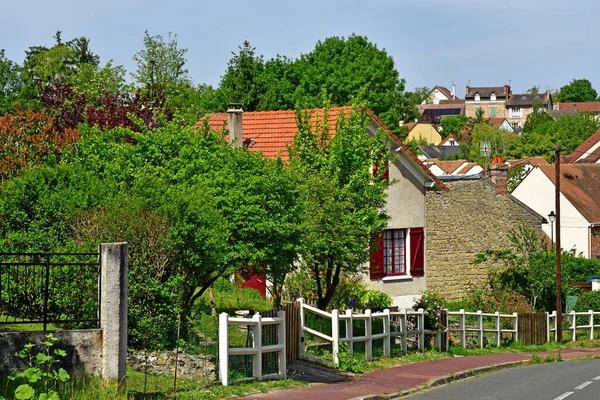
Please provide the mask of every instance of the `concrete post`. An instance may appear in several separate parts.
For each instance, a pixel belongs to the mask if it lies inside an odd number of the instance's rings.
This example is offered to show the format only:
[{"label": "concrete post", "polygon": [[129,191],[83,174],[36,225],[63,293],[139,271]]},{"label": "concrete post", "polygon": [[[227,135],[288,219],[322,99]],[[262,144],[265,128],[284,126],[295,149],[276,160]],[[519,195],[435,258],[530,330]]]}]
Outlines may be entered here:
[{"label": "concrete post", "polygon": [[354,351],[353,346],[353,319],[352,315],[353,313],[351,309],[345,311],[345,313],[347,318],[345,324],[346,322],[346,338],[349,339],[348,345],[348,349],[349,353]]},{"label": "concrete post", "polygon": [[286,345],[287,347],[286,338],[286,312],[282,310],[278,312],[277,316],[281,321],[278,325],[278,344],[283,345],[283,350],[278,352],[278,372],[281,378],[286,379],[287,362]]},{"label": "concrete post", "polygon": [[127,304],[128,288],[128,243],[106,243],[99,246],[101,270],[101,294],[100,326],[103,332],[102,357],[101,369],[103,378],[107,380],[118,379],[120,387],[125,387],[126,379],[127,333],[127,324],[128,308]]},{"label": "concrete post", "polygon": [[365,356],[367,361],[372,361],[372,320],[373,322],[372,315],[372,310],[370,309],[365,310],[365,314],[367,317],[365,320],[365,335],[367,338],[365,345]]},{"label": "concrete post", "polygon": [[383,340],[384,357],[391,357],[391,332],[390,313],[390,309],[384,309],[383,313],[384,313],[383,323],[384,327],[384,332],[387,336]]},{"label": "concrete post", "polygon": [[300,310],[300,331],[299,336],[300,334],[299,343],[299,358],[302,359],[304,358],[305,348],[305,341],[304,328],[305,324],[304,305],[304,298],[300,298],[296,300],[299,304]]},{"label": "concrete post", "polygon": [[[257,323],[252,326],[253,338],[253,348],[256,352],[253,358],[253,377],[258,380],[262,380],[262,319],[260,313],[256,313],[252,318]],[[250,326],[247,328],[250,329]]]},{"label": "concrete post", "polygon": [[229,352],[228,333],[228,314],[224,312],[219,315],[219,322],[218,327],[219,333],[218,338],[219,354],[218,352],[219,370],[219,375],[221,382],[223,386],[228,386],[229,382],[229,375],[228,371],[229,363],[229,357],[228,350]]},{"label": "concrete post", "polygon": [[339,310],[335,309],[332,312],[332,360],[335,365],[339,365],[339,360],[338,356],[339,350]]}]

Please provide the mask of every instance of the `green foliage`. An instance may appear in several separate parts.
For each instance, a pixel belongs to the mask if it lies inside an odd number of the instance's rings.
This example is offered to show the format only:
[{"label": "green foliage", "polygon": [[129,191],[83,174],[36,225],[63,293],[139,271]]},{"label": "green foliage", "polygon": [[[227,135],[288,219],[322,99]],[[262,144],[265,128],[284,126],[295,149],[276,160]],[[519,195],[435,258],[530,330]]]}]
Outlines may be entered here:
[{"label": "green foliage", "polygon": [[418,155],[422,154],[421,150],[417,147],[420,146],[425,146],[429,145],[427,139],[423,137],[418,137],[420,138],[412,139],[404,141],[404,143],[409,149],[413,154]]},{"label": "green foliage", "polygon": [[[505,158],[513,144],[517,141],[517,137],[513,133],[497,128],[492,127],[486,123],[479,123],[474,126],[472,130],[472,143],[470,157],[481,165],[484,166],[491,161],[493,157],[499,156]],[[489,153],[487,157],[480,153],[484,143],[489,147]]]},{"label": "green foliage", "polygon": [[425,329],[430,329],[434,331],[439,331],[445,328],[444,327],[441,318],[441,311],[445,306],[446,300],[436,292],[424,292],[419,299],[415,299],[413,306],[414,311],[415,310],[423,309],[425,318]]},{"label": "green foliage", "polygon": [[460,116],[447,116],[442,119],[440,123],[441,127],[442,128],[440,132],[443,138],[444,138],[450,134],[457,136],[466,125],[468,121],[468,117],[459,115]]},{"label": "green foliage", "polygon": [[268,83],[264,80],[259,79],[265,68],[263,57],[255,55],[255,48],[250,45],[250,42],[244,40],[243,47],[239,47],[239,53],[232,53],[233,56],[228,63],[228,67],[221,80],[220,86],[226,104],[231,103],[241,103],[244,111],[254,111],[258,109],[262,94],[266,91],[263,85]]},{"label": "green foliage", "polygon": [[566,85],[560,88],[559,93],[559,102],[589,102],[596,101],[598,95],[596,91],[592,86],[591,82],[586,79],[574,79]]},{"label": "green foliage", "polygon": [[311,124],[311,112],[297,112],[298,130],[294,143],[290,149],[290,168],[294,172],[302,191],[299,198],[303,200],[303,211],[302,222],[303,240],[299,249],[303,265],[314,274],[319,308],[325,309],[331,300],[339,283],[342,272],[352,274],[360,271],[368,260],[369,254],[365,251],[369,246],[372,232],[378,232],[386,226],[387,217],[383,208],[389,183],[380,176],[373,179],[372,168],[378,160],[388,160],[387,137],[382,131],[371,137],[368,131],[369,116],[362,105],[356,104],[346,117],[341,113],[338,117],[335,136],[331,137],[329,128],[327,108],[318,116],[316,125]]},{"label": "green foliage", "polygon": [[532,105],[533,111],[527,117],[525,122],[523,126],[523,132],[530,132],[535,131],[537,127],[546,123],[553,120],[552,116],[547,112],[543,108],[542,104],[540,100],[534,100]]},{"label": "green foliage", "polygon": [[113,66],[112,60],[109,60],[104,67],[92,64],[82,64],[73,75],[68,78],[67,82],[77,93],[85,96],[91,101],[97,101],[106,93],[114,95],[118,93],[126,93],[132,91],[132,88],[127,84],[125,79],[126,71],[123,66]]},{"label": "green foliage", "polygon": [[343,370],[354,373],[361,374],[368,370],[368,364],[365,358],[365,355],[361,353],[349,351],[346,343],[341,343],[340,341],[338,355],[339,363],[338,367]]},{"label": "green foliage", "polygon": [[[213,284],[213,293],[215,306],[217,313],[226,312],[231,315],[240,310],[248,310],[252,309],[258,312],[270,311],[273,307],[271,303],[263,298],[257,290],[249,288],[243,288],[238,284],[233,283],[225,278],[220,278]],[[208,292],[205,292],[203,296],[195,303],[195,307],[196,314],[210,313],[210,302]]]},{"label": "green foliage", "polygon": [[150,91],[160,90],[164,92],[168,97],[176,92],[179,87],[189,83],[188,71],[184,67],[186,61],[185,56],[187,49],[182,49],[178,47],[178,39],[176,34],[169,33],[167,41],[160,35],[151,35],[145,30],[143,41],[145,47],[136,53],[133,58],[137,65],[137,70],[132,76],[135,81],[142,87]]},{"label": "green foliage", "polygon": [[577,301],[575,308],[575,312],[586,312],[590,310],[600,311],[600,291],[589,291],[591,292],[586,292],[580,295]]},{"label": "green foliage", "polygon": [[24,382],[16,388],[14,395],[16,399],[24,400],[37,398],[41,400],[60,400],[58,393],[55,389],[57,388],[58,384],[67,382],[70,378],[69,374],[62,368],[53,371],[53,365],[59,362],[61,357],[66,357],[66,351],[59,349],[50,350],[56,339],[50,332],[42,343],[40,352],[34,353],[34,344],[26,344],[23,349],[16,353],[16,356],[26,361],[28,368],[21,372],[18,372],[10,376],[9,379],[18,382]]}]

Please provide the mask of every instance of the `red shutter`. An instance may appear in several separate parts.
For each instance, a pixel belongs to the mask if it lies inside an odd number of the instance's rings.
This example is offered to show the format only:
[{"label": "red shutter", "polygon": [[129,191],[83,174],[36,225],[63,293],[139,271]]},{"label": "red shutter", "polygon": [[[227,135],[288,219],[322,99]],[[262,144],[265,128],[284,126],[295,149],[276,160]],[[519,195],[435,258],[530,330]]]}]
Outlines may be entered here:
[{"label": "red shutter", "polygon": [[370,264],[370,279],[378,279],[382,278],[385,274],[384,267],[384,243],[383,234],[375,239],[375,243],[371,253]]},{"label": "red shutter", "polygon": [[424,276],[424,228],[420,227],[410,228],[410,257],[411,263],[410,267],[411,271],[411,275],[417,277]]}]

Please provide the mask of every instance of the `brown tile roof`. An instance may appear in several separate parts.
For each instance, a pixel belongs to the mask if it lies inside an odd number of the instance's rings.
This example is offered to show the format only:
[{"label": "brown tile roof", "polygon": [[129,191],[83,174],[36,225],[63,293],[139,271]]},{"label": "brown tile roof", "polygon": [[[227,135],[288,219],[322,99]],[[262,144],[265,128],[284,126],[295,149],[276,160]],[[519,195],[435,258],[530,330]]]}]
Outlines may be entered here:
[{"label": "brown tile roof", "polygon": [[464,100],[459,101],[461,102],[454,103],[444,102],[440,102],[440,104],[430,104],[418,105],[417,107],[422,114],[423,109],[424,110],[431,109],[463,109],[463,111],[465,106],[464,104]]},{"label": "brown tile roof", "polygon": [[435,86],[432,90],[432,91],[436,89],[436,88],[438,89],[445,95],[450,99],[452,98],[452,94],[450,90],[443,86]]},{"label": "brown tile roof", "polygon": [[499,128],[506,119],[502,117],[490,117],[489,120],[490,126],[494,127],[495,128]]},{"label": "brown tile roof", "polygon": [[[591,223],[600,223],[600,164],[561,164],[561,192],[586,219]],[[555,182],[555,166],[546,164],[538,166],[553,183]]]},{"label": "brown tile roof", "polygon": [[456,172],[463,164],[467,163],[467,160],[445,160],[433,159],[429,159],[424,161],[425,163],[429,165],[433,164],[439,167],[446,174],[452,174]]},{"label": "brown tile roof", "polygon": [[410,132],[417,124],[417,122],[409,122],[411,123],[407,123],[404,125],[408,128],[408,132]]},{"label": "brown tile roof", "polygon": [[[266,157],[273,158],[280,156],[285,161],[289,159],[288,147],[294,140],[297,130],[295,110],[243,112],[242,135],[245,139],[254,139],[254,144],[249,147],[250,151],[262,152]],[[371,109],[366,110],[374,122],[387,132],[390,137],[432,178],[441,189],[449,191],[447,187],[431,173],[428,169],[383,122]],[[205,116],[195,124],[195,128],[201,127],[207,117],[211,130],[228,129],[228,113],[213,113]],[[352,109],[351,105],[341,107],[333,107],[329,109],[329,122],[330,126],[329,133],[334,135],[338,114],[348,115]],[[323,109],[313,109],[311,115],[311,124],[323,119]]]},{"label": "brown tile roof", "polygon": [[589,155],[585,156],[587,152],[600,142],[600,129],[593,134],[573,151],[570,155],[566,155],[561,157],[561,162],[568,163],[572,163],[583,157],[583,160],[579,161],[596,163],[597,159],[592,161],[595,157],[594,153],[597,151],[592,151]]},{"label": "brown tile roof", "polygon": [[585,112],[600,112],[600,102],[570,102],[572,103],[564,102],[560,102],[559,105],[559,110],[571,110]]},{"label": "brown tile roof", "polygon": [[475,167],[479,165],[478,164],[473,162],[470,162],[462,167],[462,168],[455,173],[460,174],[465,174]]},{"label": "brown tile roof", "polygon": [[465,104],[465,100],[464,99],[460,99],[456,98],[454,99],[444,100],[440,100],[440,104],[452,104],[456,105]]},{"label": "brown tile roof", "polygon": [[509,168],[511,168],[519,166],[530,165],[534,167],[544,164],[548,164],[548,163],[544,158],[540,156],[535,156],[537,157],[527,157],[522,159],[512,160],[507,160],[507,162],[509,166]]}]

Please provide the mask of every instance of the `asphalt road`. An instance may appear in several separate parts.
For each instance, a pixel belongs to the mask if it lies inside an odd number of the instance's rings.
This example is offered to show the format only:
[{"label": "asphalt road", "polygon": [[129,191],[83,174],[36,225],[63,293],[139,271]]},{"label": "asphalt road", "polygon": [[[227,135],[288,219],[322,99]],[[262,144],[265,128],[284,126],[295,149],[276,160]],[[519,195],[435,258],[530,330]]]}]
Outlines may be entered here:
[{"label": "asphalt road", "polygon": [[585,360],[533,365],[513,368],[460,381],[411,396],[405,398],[415,400],[450,400],[454,399],[475,400],[517,400],[521,399],[534,400],[566,400],[600,399],[600,360]]}]

